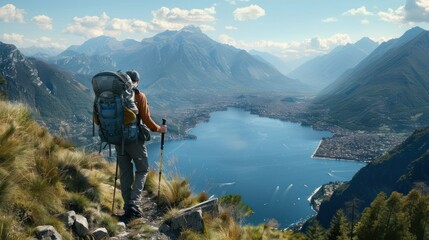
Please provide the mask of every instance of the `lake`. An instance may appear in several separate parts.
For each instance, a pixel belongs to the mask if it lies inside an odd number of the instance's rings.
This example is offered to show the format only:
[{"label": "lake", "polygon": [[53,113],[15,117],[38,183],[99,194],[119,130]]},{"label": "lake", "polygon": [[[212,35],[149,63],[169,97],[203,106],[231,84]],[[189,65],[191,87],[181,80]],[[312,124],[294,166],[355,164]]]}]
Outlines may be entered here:
[{"label": "lake", "polygon": [[[254,210],[254,214],[246,219],[246,223],[257,225],[271,219],[276,219],[282,228],[305,219],[315,214],[307,200],[314,190],[323,184],[332,181],[343,181],[350,180],[355,173],[366,164],[360,162],[319,159],[311,157],[323,137],[331,136],[331,132],[319,131],[294,123],[261,117],[240,109],[230,108],[226,111],[222,111],[211,113],[209,122],[200,123],[189,132],[198,138],[193,140],[169,141],[165,143],[163,162],[163,174],[178,173],[189,180],[193,192],[197,193],[204,191],[217,197],[227,194],[238,194],[242,196],[242,200]],[[148,146],[150,166],[157,171],[160,153],[160,143],[155,143]]]}]

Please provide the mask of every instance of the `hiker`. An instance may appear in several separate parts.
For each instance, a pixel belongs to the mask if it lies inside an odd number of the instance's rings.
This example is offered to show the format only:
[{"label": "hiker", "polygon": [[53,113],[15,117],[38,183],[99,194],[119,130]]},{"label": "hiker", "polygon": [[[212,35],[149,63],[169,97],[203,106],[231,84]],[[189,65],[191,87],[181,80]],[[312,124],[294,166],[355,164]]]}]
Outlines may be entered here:
[{"label": "hiker", "polygon": [[[142,193],[148,172],[148,159],[147,150],[143,140],[140,137],[139,140],[124,145],[124,149],[122,149],[122,145],[115,145],[116,149],[120,173],[120,186],[124,203],[124,208],[125,212],[122,218],[126,222],[134,218],[138,218],[142,216],[142,211],[140,207],[141,203]],[[148,105],[146,96],[137,89],[140,78],[138,72],[133,70],[125,73],[131,78],[135,95],[135,99],[138,110],[138,116],[147,127],[153,132],[163,133],[167,132],[167,125],[158,126],[150,116],[150,110]],[[134,161],[134,169],[132,163]]]}]

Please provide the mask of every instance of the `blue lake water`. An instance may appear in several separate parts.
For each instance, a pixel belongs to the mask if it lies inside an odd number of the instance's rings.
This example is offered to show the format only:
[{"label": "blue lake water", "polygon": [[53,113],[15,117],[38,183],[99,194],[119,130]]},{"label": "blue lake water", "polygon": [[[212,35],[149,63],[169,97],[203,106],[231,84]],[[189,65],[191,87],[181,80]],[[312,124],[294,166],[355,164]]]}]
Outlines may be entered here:
[{"label": "blue lake water", "polygon": [[[271,219],[276,219],[282,228],[315,214],[307,200],[316,188],[325,183],[332,181],[343,181],[350,180],[355,173],[366,164],[350,161],[343,161],[311,158],[321,139],[333,135],[329,132],[316,131],[309,127],[304,127],[299,124],[261,117],[240,109],[230,108],[226,111],[215,112],[211,114],[209,122],[199,124],[189,132],[197,136],[197,140],[169,141],[165,143],[163,162],[163,174],[178,173],[189,180],[193,191],[197,193],[204,191],[210,195],[221,196],[227,194],[240,194],[243,201],[254,210],[254,214],[246,219],[246,223],[257,225]],[[150,166],[156,170],[160,154],[159,143],[148,145]]]}]

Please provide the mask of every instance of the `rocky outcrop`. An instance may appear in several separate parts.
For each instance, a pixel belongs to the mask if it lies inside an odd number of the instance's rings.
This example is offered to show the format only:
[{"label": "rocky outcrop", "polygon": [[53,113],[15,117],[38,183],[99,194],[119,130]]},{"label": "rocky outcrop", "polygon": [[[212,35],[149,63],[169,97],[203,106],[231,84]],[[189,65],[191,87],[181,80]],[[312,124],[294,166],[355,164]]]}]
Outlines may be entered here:
[{"label": "rocky outcrop", "polygon": [[[201,203],[189,208],[180,210],[178,214],[162,222],[156,221],[152,222],[151,216],[146,216],[139,220],[143,224],[148,224],[146,232],[157,239],[177,239],[183,230],[190,230],[201,233],[204,233],[204,223],[203,214],[210,214],[216,217],[219,213],[218,199],[214,198]],[[89,224],[87,218],[72,211],[67,212],[59,215],[56,217],[61,220],[66,228],[71,230],[76,238],[86,238],[90,237],[92,239],[128,239],[131,235],[135,237],[137,233],[129,230],[123,222],[118,222],[116,228],[117,236],[110,236],[108,231],[106,228]],[[53,226],[38,226],[35,236],[39,240],[60,240],[62,237]],[[150,210],[152,209],[144,208],[146,214],[152,215]],[[159,214],[158,211],[155,215]]]},{"label": "rocky outcrop", "polygon": [[204,226],[203,213],[215,214],[216,216],[219,212],[218,205],[218,199],[216,198],[201,203],[193,207],[181,210],[177,215],[166,220],[162,223],[159,230],[162,233],[173,239],[177,239],[180,235],[182,231],[189,229],[195,232],[204,233]]},{"label": "rocky outcrop", "polygon": [[67,228],[71,228],[72,227],[74,223],[76,218],[76,214],[75,211],[68,211],[68,212],[61,214],[58,217],[64,224]]},{"label": "rocky outcrop", "polygon": [[49,225],[45,225],[43,226],[38,226],[36,229],[36,238],[40,240],[61,240],[63,239],[53,226]]},{"label": "rocky outcrop", "polygon": [[86,218],[84,216],[80,215],[76,215],[74,225],[73,223],[73,228],[78,236],[83,237],[85,237],[89,232],[88,222]]},{"label": "rocky outcrop", "polygon": [[108,232],[106,228],[99,228],[95,230],[92,233],[92,235],[95,239],[96,240],[108,239],[109,237],[109,236]]}]

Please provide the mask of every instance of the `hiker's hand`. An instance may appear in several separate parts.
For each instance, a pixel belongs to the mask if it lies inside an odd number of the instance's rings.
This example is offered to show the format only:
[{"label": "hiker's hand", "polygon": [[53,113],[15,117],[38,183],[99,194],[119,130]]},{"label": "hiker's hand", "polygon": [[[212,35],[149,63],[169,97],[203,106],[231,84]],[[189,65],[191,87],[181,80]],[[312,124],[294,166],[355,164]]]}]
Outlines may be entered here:
[{"label": "hiker's hand", "polygon": [[159,131],[157,132],[162,133],[166,133],[167,131],[167,125],[161,125]]}]

